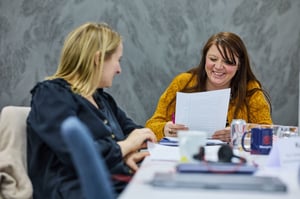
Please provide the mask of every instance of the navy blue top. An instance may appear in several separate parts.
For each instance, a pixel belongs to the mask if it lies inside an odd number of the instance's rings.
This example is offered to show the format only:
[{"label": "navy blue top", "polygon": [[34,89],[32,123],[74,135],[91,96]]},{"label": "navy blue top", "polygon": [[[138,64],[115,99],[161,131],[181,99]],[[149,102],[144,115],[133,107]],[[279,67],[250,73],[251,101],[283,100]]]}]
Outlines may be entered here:
[{"label": "navy blue top", "polygon": [[[93,96],[99,108],[96,107],[83,97],[72,92],[69,84],[64,79],[55,79],[53,80],[48,80],[38,83],[31,91],[32,97],[31,106],[31,110],[27,119],[27,132],[28,148],[27,152],[28,172],[34,188],[34,198],[53,198],[57,199],[62,198],[82,198],[78,177],[76,173],[68,149],[63,141],[60,131],[62,122],[69,116],[76,116],[88,127],[91,132],[96,147],[99,153],[101,153],[111,174],[130,174],[130,170],[124,162],[122,156],[120,147],[117,142],[126,138],[130,132],[137,128],[142,128],[142,126],[136,125],[117,105],[112,96],[100,89],[97,90]],[[118,182],[114,182],[117,193],[122,190],[118,190]]]}]

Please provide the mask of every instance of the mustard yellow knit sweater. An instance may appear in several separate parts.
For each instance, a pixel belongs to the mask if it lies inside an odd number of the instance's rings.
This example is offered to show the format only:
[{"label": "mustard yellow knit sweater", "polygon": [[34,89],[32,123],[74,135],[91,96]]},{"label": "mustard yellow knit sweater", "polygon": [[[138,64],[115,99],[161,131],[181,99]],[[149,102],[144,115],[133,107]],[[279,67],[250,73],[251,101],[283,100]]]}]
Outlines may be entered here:
[{"label": "mustard yellow knit sweater", "polygon": [[[164,127],[167,122],[172,120],[172,115],[175,111],[176,103],[175,101],[169,108],[167,113],[167,107],[170,102],[176,94],[176,92],[180,91],[191,77],[191,73],[182,73],[175,77],[169,86],[164,92],[161,96],[158,102],[156,110],[151,118],[146,122],[145,126],[151,129],[155,134],[158,140],[162,139],[164,136]],[[264,96],[262,92],[259,91],[254,93],[253,95],[247,98],[249,106],[248,105],[248,109],[245,105],[239,113],[238,111],[237,118],[233,118],[235,107],[235,102],[230,102],[228,111],[227,120],[229,125],[233,119],[244,119],[248,123],[268,124],[272,124],[272,120],[270,111],[270,107]],[[259,88],[258,82],[248,82],[248,90],[255,88]],[[190,82],[188,86],[193,86],[196,82],[196,78]]]}]

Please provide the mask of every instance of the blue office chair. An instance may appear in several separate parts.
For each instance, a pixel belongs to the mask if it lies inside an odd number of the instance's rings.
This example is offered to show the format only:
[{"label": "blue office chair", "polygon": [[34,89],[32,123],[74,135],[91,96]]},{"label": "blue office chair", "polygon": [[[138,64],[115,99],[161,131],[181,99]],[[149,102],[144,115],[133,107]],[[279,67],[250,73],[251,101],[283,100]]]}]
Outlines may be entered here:
[{"label": "blue office chair", "polygon": [[68,117],[63,123],[61,128],[61,132],[64,140],[68,147],[69,147],[74,164],[79,176],[84,196],[88,199],[97,199],[101,198],[112,199],[116,197],[113,188],[112,184],[108,175],[109,172],[102,158],[101,154],[97,153],[92,139],[90,133],[88,129],[78,118],[74,117]]}]

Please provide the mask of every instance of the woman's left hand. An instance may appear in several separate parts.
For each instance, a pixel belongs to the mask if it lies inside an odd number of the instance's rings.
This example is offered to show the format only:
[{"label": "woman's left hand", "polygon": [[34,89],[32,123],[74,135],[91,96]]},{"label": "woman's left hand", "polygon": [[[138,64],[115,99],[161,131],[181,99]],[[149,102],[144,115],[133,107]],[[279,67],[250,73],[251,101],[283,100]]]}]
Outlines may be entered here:
[{"label": "woman's left hand", "polygon": [[133,152],[129,154],[124,158],[125,162],[130,168],[131,169],[135,172],[136,172],[139,167],[138,164],[139,163],[147,156],[150,155],[149,152],[145,151],[141,152]]},{"label": "woman's left hand", "polygon": [[231,140],[230,127],[227,127],[221,130],[216,131],[212,136],[213,140],[214,139],[222,140],[224,142],[230,143]]},{"label": "woman's left hand", "polygon": [[123,157],[127,156],[129,153],[134,152],[140,149],[148,147],[147,146],[147,141],[156,142],[157,142],[155,134],[148,128],[140,128],[142,129],[137,129],[133,130],[125,140],[119,141],[118,142],[119,146],[120,145]]}]

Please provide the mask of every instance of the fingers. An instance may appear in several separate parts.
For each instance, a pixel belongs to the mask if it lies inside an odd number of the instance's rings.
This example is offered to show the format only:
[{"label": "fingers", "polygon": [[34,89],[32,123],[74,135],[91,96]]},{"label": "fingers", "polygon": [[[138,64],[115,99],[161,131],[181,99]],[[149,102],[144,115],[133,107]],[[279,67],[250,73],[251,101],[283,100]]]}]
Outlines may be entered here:
[{"label": "fingers", "polygon": [[148,141],[157,142],[157,139],[154,133],[148,128],[144,128],[143,130],[145,131],[147,135],[147,139]]},{"label": "fingers", "polygon": [[144,143],[145,139],[146,140],[154,142],[158,142],[157,141],[155,134],[148,128],[144,128],[140,129],[136,129],[130,134],[133,135],[137,134],[137,136],[141,137]]},{"label": "fingers", "polygon": [[146,128],[141,128],[143,129],[136,129],[130,133],[130,134],[123,142],[125,142],[125,144],[123,144],[122,141],[118,143],[120,143],[127,148],[125,148],[123,155],[126,155],[131,152],[144,148],[146,148],[147,144],[147,141],[156,142],[157,142],[156,136],[154,134],[150,129]]},{"label": "fingers", "polygon": [[168,137],[176,137],[177,135],[177,131],[172,129],[173,128],[170,128],[165,131],[165,136]]},{"label": "fingers", "polygon": [[137,163],[141,162],[145,157],[149,155],[149,152],[144,151],[144,152],[133,153],[129,154],[125,161],[126,163],[130,168],[131,169],[135,172],[139,168]]},{"label": "fingers", "polygon": [[151,154],[147,151],[140,151],[142,152],[135,153],[133,157],[133,159],[135,162],[139,162],[143,160],[145,157],[150,155]]},{"label": "fingers", "polygon": [[186,125],[180,124],[175,124],[171,121],[170,121],[168,122],[167,122],[164,128],[164,135],[168,137],[177,137],[177,132],[180,131],[188,130],[188,127],[184,126]]},{"label": "fingers", "polygon": [[223,135],[213,135],[212,138],[215,139],[221,140],[221,141],[229,143],[231,139],[229,136]]},{"label": "fingers", "polygon": [[230,130],[231,129],[225,128],[227,129],[220,130],[215,132],[212,137],[214,139],[218,139],[228,143],[231,141]]}]

